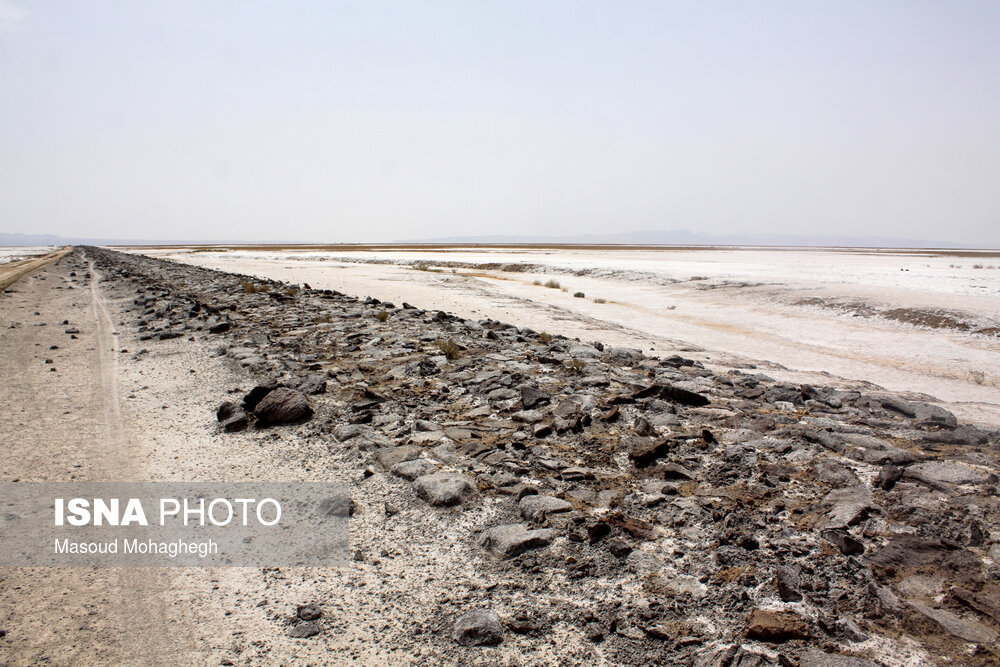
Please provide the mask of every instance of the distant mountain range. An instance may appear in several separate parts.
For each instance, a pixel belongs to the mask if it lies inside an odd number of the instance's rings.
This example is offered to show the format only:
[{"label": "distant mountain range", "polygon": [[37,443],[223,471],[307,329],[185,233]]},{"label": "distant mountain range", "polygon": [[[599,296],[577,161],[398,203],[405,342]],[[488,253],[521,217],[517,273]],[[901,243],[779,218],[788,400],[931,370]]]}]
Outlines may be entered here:
[{"label": "distant mountain range", "polygon": [[885,236],[809,235],[767,234],[706,234],[683,229],[666,231],[643,231],[609,234],[558,236],[505,236],[501,235],[441,237],[408,241],[414,243],[483,244],[578,244],[667,245],[719,245],[764,246],[927,248],[986,248],[979,244],[964,244]]},{"label": "distant mountain range", "polygon": [[[633,245],[720,245],[896,248],[966,248],[985,249],[990,247],[983,244],[966,244],[895,237],[875,236],[759,234],[711,234],[681,230],[664,231],[644,231],[610,234],[594,234],[559,236],[501,235],[475,236],[457,236],[404,240],[396,243],[471,244],[610,244]],[[237,245],[251,243],[237,240],[119,239],[67,237],[45,234],[0,233],[0,246],[129,245],[191,245],[214,244]],[[253,244],[291,244],[308,242],[283,240],[285,241],[253,242]],[[307,243],[339,243],[335,238]]]}]

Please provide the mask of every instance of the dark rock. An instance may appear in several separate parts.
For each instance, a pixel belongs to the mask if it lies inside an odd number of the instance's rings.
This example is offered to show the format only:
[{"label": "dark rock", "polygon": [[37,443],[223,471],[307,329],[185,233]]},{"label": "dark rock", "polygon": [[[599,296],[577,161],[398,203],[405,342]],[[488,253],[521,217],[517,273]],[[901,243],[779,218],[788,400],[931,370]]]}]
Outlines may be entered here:
[{"label": "dark rock", "polygon": [[260,385],[255,387],[243,397],[243,408],[248,411],[252,412],[263,398],[269,393],[280,386],[275,383],[270,384]]},{"label": "dark rock", "polygon": [[477,493],[477,488],[471,479],[459,474],[444,472],[440,472],[419,477],[413,482],[413,487],[417,495],[433,506],[452,506],[460,504],[474,497]]},{"label": "dark rock", "polygon": [[749,618],[746,633],[747,638],[762,640],[773,644],[795,639],[805,639],[810,636],[809,625],[803,618],[794,612],[786,611],[774,611],[759,609],[754,609]]},{"label": "dark rock", "polygon": [[546,546],[551,542],[555,535],[551,529],[542,529],[530,530],[523,524],[499,525],[485,530],[480,537],[480,544],[489,552],[503,558],[511,558],[530,550],[541,548]]},{"label": "dark rock", "polygon": [[424,451],[423,448],[412,445],[402,445],[398,447],[388,447],[381,449],[375,459],[383,469],[390,470],[398,463],[412,460],[420,456],[420,452]]},{"label": "dark rock", "polygon": [[468,646],[483,645],[495,645],[501,643],[503,639],[503,628],[499,616],[491,610],[477,610],[465,614],[459,618],[455,624],[452,635],[455,642],[459,644]]},{"label": "dark rock", "polygon": [[829,529],[822,532],[823,537],[837,547],[843,555],[855,555],[864,553],[865,549],[864,545],[859,541],[850,535],[846,530],[840,529]]},{"label": "dark rock", "polygon": [[668,480],[694,480],[696,476],[693,472],[689,470],[685,467],[677,463],[669,463],[664,465],[661,469],[663,479]]},{"label": "dark rock", "polygon": [[903,468],[894,465],[890,463],[883,466],[880,470],[878,478],[878,487],[884,490],[891,490],[902,477],[904,472]]},{"label": "dark rock", "polygon": [[288,633],[289,636],[295,638],[309,638],[317,635],[322,631],[318,623],[310,621],[311,622],[305,622],[292,626]]},{"label": "dark rock", "polygon": [[604,543],[609,552],[616,557],[621,558],[628,556],[633,551],[633,547],[623,539],[619,537],[609,539]]},{"label": "dark rock", "polygon": [[990,433],[974,425],[962,425],[952,430],[944,429],[934,432],[928,433],[924,436],[924,440],[928,442],[971,446],[982,445],[986,444],[990,437]]},{"label": "dark rock", "polygon": [[775,580],[779,595],[784,602],[798,602],[804,598],[800,592],[801,580],[799,572],[797,568],[790,566],[780,566],[776,569]]},{"label": "dark rock", "polygon": [[993,584],[986,584],[979,593],[957,586],[953,587],[950,592],[952,597],[969,608],[992,618],[995,622],[1000,623],[1000,586]]},{"label": "dark rock", "polygon": [[220,423],[223,430],[227,432],[234,432],[242,430],[246,428],[248,423],[248,417],[244,410],[236,404],[229,402],[225,402],[217,409],[217,418]]},{"label": "dark rock", "polygon": [[670,443],[667,439],[661,438],[643,438],[637,437],[632,439],[629,457],[634,463],[638,467],[642,468],[647,467],[663,456],[667,455],[669,451]]},{"label": "dark rock", "polygon": [[279,387],[268,393],[257,404],[253,411],[260,425],[272,425],[289,423],[311,418],[313,411],[306,397],[299,391],[284,387]]},{"label": "dark rock", "polygon": [[605,522],[601,521],[596,523],[592,524],[587,527],[587,536],[590,544],[595,544],[611,533],[611,526]]},{"label": "dark rock", "polygon": [[527,410],[542,405],[548,404],[550,400],[549,394],[534,385],[526,384],[519,387],[521,397],[522,407]]},{"label": "dark rock", "polygon": [[300,605],[297,610],[297,617],[304,621],[311,621],[319,619],[322,615],[322,610],[317,604],[308,604],[306,605]]},{"label": "dark rock", "polygon": [[327,382],[325,376],[321,374],[313,374],[304,379],[298,388],[305,394],[310,395],[314,395],[325,394],[327,389]]}]

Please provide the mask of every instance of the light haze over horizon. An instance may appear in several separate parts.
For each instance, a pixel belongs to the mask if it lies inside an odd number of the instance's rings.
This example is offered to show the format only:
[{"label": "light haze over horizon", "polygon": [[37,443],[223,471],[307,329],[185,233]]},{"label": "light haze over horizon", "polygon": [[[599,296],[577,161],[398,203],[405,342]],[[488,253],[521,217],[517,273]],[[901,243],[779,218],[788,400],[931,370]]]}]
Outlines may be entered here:
[{"label": "light haze over horizon", "polygon": [[0,0],[0,231],[100,238],[332,242],[371,242],[452,236],[593,234],[686,228],[700,233],[900,237],[1000,247],[1000,2],[948,1],[698,3],[561,1],[405,2],[36,2]]}]

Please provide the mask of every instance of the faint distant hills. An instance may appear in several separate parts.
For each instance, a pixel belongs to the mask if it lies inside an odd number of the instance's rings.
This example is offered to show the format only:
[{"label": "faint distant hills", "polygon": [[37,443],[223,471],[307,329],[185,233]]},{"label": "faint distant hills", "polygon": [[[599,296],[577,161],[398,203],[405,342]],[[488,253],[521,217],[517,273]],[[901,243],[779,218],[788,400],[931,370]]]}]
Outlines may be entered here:
[{"label": "faint distant hills", "polygon": [[[691,245],[790,246],[821,247],[986,249],[992,247],[981,243],[968,244],[884,236],[753,234],[707,234],[683,229],[666,231],[642,231],[607,234],[590,234],[559,236],[508,235],[456,236],[403,240],[395,243],[432,244],[550,244]],[[72,237],[42,234],[0,233],[0,246],[129,245],[215,245],[266,244],[273,245],[311,243],[340,244],[336,238],[309,242],[285,240],[262,242],[252,242],[237,240],[119,239]]]},{"label": "faint distant hills", "polygon": [[175,240],[119,239],[73,237],[64,237],[47,234],[0,233],[0,246],[45,246],[52,245],[56,246],[75,245],[158,245],[211,244],[237,244],[246,242],[229,240]]},{"label": "faint distant hills", "polygon": [[441,237],[408,241],[413,243],[484,244],[559,244],[692,245],[790,246],[823,247],[924,248],[987,248],[981,244],[963,244],[896,237],[880,236],[865,237],[841,235],[736,234],[708,234],[682,229],[666,231],[643,231],[608,234],[596,234],[561,236],[528,236],[506,235]]}]

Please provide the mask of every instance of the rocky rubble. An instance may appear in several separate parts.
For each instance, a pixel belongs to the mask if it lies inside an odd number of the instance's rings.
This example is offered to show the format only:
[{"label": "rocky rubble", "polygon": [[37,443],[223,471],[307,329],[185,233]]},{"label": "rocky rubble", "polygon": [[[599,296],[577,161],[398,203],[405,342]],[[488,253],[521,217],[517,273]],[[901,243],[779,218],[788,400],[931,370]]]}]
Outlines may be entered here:
[{"label": "rocky rubble", "polygon": [[[387,516],[415,503],[429,511],[449,513],[482,556],[474,565],[498,583],[465,601],[461,613],[442,603],[439,626],[420,629],[419,641],[434,644],[443,662],[490,662],[491,645],[542,637],[557,621],[572,640],[590,643],[609,664],[786,665],[895,665],[908,660],[992,666],[1000,661],[999,630],[998,433],[958,422],[949,412],[918,397],[784,384],[759,374],[713,371],[678,355],[663,359],[487,320],[463,320],[447,313],[228,274],[139,256],[86,248],[106,278],[131,291],[131,314],[147,345],[174,338],[206,338],[259,384],[241,403],[214,405],[221,433],[308,420],[309,431],[335,448],[356,451],[359,472],[398,479],[400,494]],[[491,507],[487,525],[463,524],[472,507]]]}]

